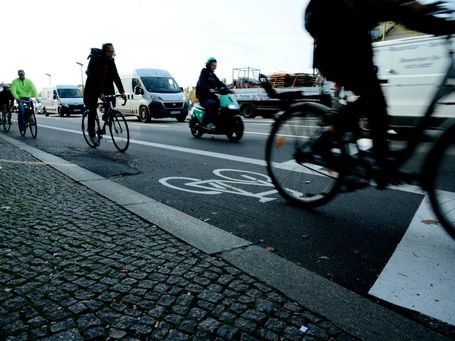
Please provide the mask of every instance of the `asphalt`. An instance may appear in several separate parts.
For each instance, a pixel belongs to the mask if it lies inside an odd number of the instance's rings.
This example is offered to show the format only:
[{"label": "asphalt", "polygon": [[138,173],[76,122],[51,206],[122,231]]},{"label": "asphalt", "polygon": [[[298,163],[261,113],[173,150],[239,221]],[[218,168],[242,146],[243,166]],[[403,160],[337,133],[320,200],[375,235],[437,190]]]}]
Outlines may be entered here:
[{"label": "asphalt", "polygon": [[[0,297],[0,338],[19,339],[46,337],[53,339],[97,339],[130,337],[138,339],[272,339],[299,339],[432,340],[444,338],[430,330],[243,239],[203,222],[64,160],[0,134],[2,178],[1,186],[2,220],[6,218],[0,230],[0,283],[3,288]],[[33,239],[26,239],[31,230],[39,231],[41,246],[52,240],[52,246],[40,251],[57,258],[40,265],[51,273],[46,276],[39,276]],[[71,256],[77,258],[76,250],[83,253],[84,271],[71,262]],[[79,221],[92,223],[99,235],[92,235]],[[131,266],[115,263],[120,252]],[[159,267],[146,266],[157,259],[162,261]],[[94,243],[95,253],[85,247],[87,243]],[[59,253],[69,252],[63,260],[58,258]],[[310,327],[305,333],[298,331],[301,326]],[[115,287],[121,279],[127,287]],[[63,297],[71,302],[70,306],[63,305]],[[22,212],[18,216],[4,211]],[[102,263],[104,272],[96,274]],[[184,276],[199,271],[202,275]],[[189,265],[183,270],[178,267],[183,264]],[[68,309],[77,305],[83,309]],[[107,310],[116,314],[103,314]],[[66,283],[67,291],[61,288]],[[42,327],[37,331],[37,322]],[[181,309],[174,311],[176,305]]]}]

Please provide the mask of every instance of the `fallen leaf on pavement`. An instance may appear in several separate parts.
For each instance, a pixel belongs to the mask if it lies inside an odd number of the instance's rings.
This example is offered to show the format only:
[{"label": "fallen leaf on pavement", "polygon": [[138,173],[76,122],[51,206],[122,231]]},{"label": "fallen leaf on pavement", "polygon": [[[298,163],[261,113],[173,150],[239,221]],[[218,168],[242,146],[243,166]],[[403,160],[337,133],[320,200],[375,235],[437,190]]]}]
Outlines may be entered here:
[{"label": "fallen leaf on pavement", "polygon": [[276,251],[275,248],[268,246],[270,247],[266,247],[265,250],[269,252],[275,252]]},{"label": "fallen leaf on pavement", "polygon": [[322,260],[329,260],[331,259],[327,256],[320,256],[319,259]]},{"label": "fallen leaf on pavement", "polygon": [[429,219],[428,220],[424,220],[420,221],[424,224],[429,225],[437,225],[439,224],[438,221]]}]

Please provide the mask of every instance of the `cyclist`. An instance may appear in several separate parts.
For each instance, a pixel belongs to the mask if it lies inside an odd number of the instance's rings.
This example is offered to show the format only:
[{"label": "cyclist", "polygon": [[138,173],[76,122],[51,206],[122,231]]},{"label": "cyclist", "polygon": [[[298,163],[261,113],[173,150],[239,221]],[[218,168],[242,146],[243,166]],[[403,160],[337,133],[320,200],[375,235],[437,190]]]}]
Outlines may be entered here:
[{"label": "cyclist", "polygon": [[196,92],[196,96],[199,100],[202,106],[206,109],[206,113],[205,120],[207,124],[207,129],[215,130],[216,126],[214,122],[216,121],[217,113],[220,106],[220,101],[216,95],[216,91],[226,86],[214,73],[217,67],[217,61],[214,57],[210,57],[207,61],[204,69],[201,71],[199,79],[197,83]]},{"label": "cyclist", "polygon": [[[381,188],[386,185],[386,174],[389,170],[387,166],[388,147],[387,136],[388,124],[387,105],[378,79],[373,61],[373,51],[370,31],[381,22],[388,21],[394,21],[405,25],[410,29],[436,35],[443,35],[455,33],[455,21],[432,15],[443,10],[443,3],[439,2],[427,5],[423,5],[416,1],[404,0],[311,0],[305,12],[305,27],[315,40],[314,66],[328,79],[335,82],[358,95],[359,99],[349,108],[349,112],[355,114],[366,113],[369,119],[373,141],[373,155],[376,161],[377,169],[382,176],[378,179],[384,183],[378,184]],[[318,149],[323,151],[319,154],[327,153],[333,134],[351,126],[354,118],[342,112],[338,120],[333,127],[324,134],[313,144],[313,152],[318,153]]]},{"label": "cyclist", "polygon": [[[24,102],[29,102],[31,97],[38,99],[38,93],[32,81],[25,78],[25,74],[24,70],[19,70],[18,73],[19,78],[15,79],[12,83],[11,88],[11,92],[13,96],[16,100],[18,105],[18,118],[20,129],[24,129],[23,128],[25,124],[24,119]],[[31,101],[29,105],[33,106]]]},{"label": "cyclist", "polygon": [[0,92],[0,110],[2,111],[6,109],[4,108],[12,108],[12,107],[14,103],[14,98],[12,94],[11,93],[9,86],[6,84],[3,85],[3,90],[4,91]]},{"label": "cyclist", "polygon": [[[95,122],[97,111],[98,98],[104,101],[105,95],[115,95],[114,82],[123,99],[126,100],[125,92],[114,60],[115,52],[114,47],[112,43],[106,43],[102,45],[101,54],[98,56],[92,56],[88,65],[86,73],[87,74],[87,78],[84,91],[84,103],[89,111],[88,118],[88,133],[91,141],[95,146],[99,146],[99,140],[96,135],[95,130]],[[115,99],[114,97],[112,104],[115,108]]]}]

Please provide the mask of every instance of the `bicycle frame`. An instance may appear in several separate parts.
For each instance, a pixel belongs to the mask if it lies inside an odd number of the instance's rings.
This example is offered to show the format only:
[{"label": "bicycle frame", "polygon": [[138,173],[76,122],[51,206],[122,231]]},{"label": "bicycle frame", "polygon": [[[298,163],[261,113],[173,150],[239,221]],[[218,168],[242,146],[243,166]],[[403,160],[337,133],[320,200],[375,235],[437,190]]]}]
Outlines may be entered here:
[{"label": "bicycle frame", "polygon": [[[107,95],[109,96],[105,96],[105,99],[102,104],[104,106],[105,114],[105,118],[101,131],[104,132],[107,124],[112,121],[112,116],[111,114],[114,108],[113,103],[113,99],[115,99],[118,97],[122,97],[119,95]],[[99,119],[98,114],[96,118],[98,121],[98,126],[99,124]],[[123,106],[126,104],[126,100],[124,100]]]}]

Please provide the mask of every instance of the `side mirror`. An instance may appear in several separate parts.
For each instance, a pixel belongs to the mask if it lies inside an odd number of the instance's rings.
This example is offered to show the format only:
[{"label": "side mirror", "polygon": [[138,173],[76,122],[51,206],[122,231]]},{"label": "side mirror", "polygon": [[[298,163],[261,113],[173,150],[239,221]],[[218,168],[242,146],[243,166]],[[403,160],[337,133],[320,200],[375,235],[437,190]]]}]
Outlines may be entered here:
[{"label": "side mirror", "polygon": [[180,87],[181,92],[184,92],[184,88],[182,87]]},{"label": "side mirror", "polygon": [[58,98],[58,96],[54,94],[53,97],[54,100],[57,100]]},{"label": "side mirror", "polygon": [[135,95],[144,95],[144,91],[140,86],[136,86],[134,90]]}]

